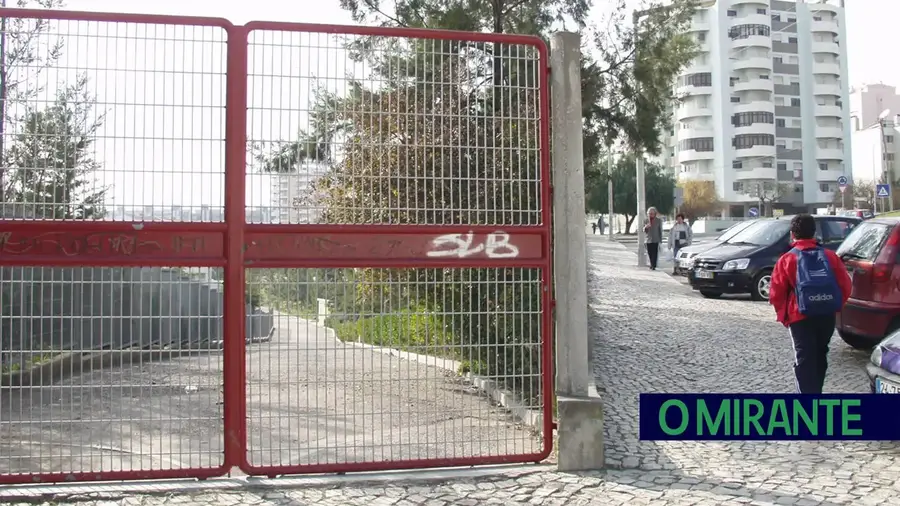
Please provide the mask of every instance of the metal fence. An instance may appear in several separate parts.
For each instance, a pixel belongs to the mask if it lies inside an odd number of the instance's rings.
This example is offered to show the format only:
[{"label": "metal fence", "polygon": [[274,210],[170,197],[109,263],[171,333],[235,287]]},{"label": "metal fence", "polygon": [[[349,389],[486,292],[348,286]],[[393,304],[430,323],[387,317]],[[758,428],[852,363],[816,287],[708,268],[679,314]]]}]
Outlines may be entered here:
[{"label": "metal fence", "polygon": [[220,476],[237,466],[248,474],[273,475],[539,461],[550,454],[552,438],[549,151],[546,47],[536,38],[508,35],[256,22],[240,27],[220,19],[4,9],[7,40],[32,46],[34,58],[7,61],[2,120],[0,262],[0,483]]}]

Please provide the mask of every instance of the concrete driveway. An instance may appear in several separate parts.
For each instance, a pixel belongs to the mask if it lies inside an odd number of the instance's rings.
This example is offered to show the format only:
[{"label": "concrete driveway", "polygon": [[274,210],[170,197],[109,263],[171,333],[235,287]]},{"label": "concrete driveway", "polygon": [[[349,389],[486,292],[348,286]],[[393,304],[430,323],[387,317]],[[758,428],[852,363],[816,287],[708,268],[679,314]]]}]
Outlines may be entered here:
[{"label": "concrete driveway", "polygon": [[[538,453],[541,443],[529,427],[523,427],[481,393],[450,372],[337,341],[328,330],[312,321],[284,315],[276,317],[276,330],[271,341],[247,346],[247,397],[248,459],[253,466],[291,465]],[[0,474],[217,467],[223,460],[223,369],[221,352],[205,352],[197,355],[95,371],[49,386],[3,390],[0,394]]]}]

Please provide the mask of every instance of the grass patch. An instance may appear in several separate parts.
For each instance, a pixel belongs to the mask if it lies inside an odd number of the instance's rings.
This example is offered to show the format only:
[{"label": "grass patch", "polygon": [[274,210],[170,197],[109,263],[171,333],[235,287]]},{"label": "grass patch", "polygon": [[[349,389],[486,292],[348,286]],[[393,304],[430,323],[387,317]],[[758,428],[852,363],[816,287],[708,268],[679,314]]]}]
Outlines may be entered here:
[{"label": "grass patch", "polygon": [[33,353],[30,358],[23,361],[17,361],[12,363],[4,364],[0,368],[0,374],[9,374],[18,372],[24,369],[26,370],[50,361],[60,354],[52,351],[43,351],[38,353]]}]

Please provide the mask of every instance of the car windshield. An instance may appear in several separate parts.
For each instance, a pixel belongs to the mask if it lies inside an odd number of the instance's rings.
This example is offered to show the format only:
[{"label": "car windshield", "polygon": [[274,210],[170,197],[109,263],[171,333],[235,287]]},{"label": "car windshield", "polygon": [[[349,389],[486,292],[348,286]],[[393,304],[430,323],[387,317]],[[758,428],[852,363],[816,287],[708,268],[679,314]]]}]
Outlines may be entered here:
[{"label": "car windshield", "polygon": [[874,261],[887,237],[894,226],[880,223],[864,222],[854,228],[847,237],[841,244],[837,251],[838,256],[845,259],[852,259],[859,260]]},{"label": "car windshield", "polygon": [[790,229],[790,222],[785,220],[766,220],[755,223],[744,229],[726,242],[732,244],[744,244],[764,246],[769,246],[784,238]]},{"label": "car windshield", "polygon": [[723,231],[716,239],[716,241],[723,242],[727,241],[746,228],[754,223],[754,221],[744,221],[736,224]]}]

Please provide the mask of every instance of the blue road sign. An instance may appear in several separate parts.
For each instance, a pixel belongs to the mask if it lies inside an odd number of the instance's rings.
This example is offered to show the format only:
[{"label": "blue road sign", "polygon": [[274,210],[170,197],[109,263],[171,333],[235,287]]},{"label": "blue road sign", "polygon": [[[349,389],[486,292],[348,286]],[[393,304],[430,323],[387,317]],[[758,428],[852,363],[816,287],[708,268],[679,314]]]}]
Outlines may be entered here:
[{"label": "blue road sign", "polygon": [[840,176],[837,180],[838,185],[842,187],[846,187],[848,183],[848,180],[846,176]]},{"label": "blue road sign", "polygon": [[758,208],[754,207],[750,207],[752,208],[749,208],[748,213],[750,217],[757,217],[759,216],[759,212]]},{"label": "blue road sign", "polygon": [[880,198],[886,198],[891,196],[891,189],[889,184],[878,184],[876,187],[876,196]]}]

